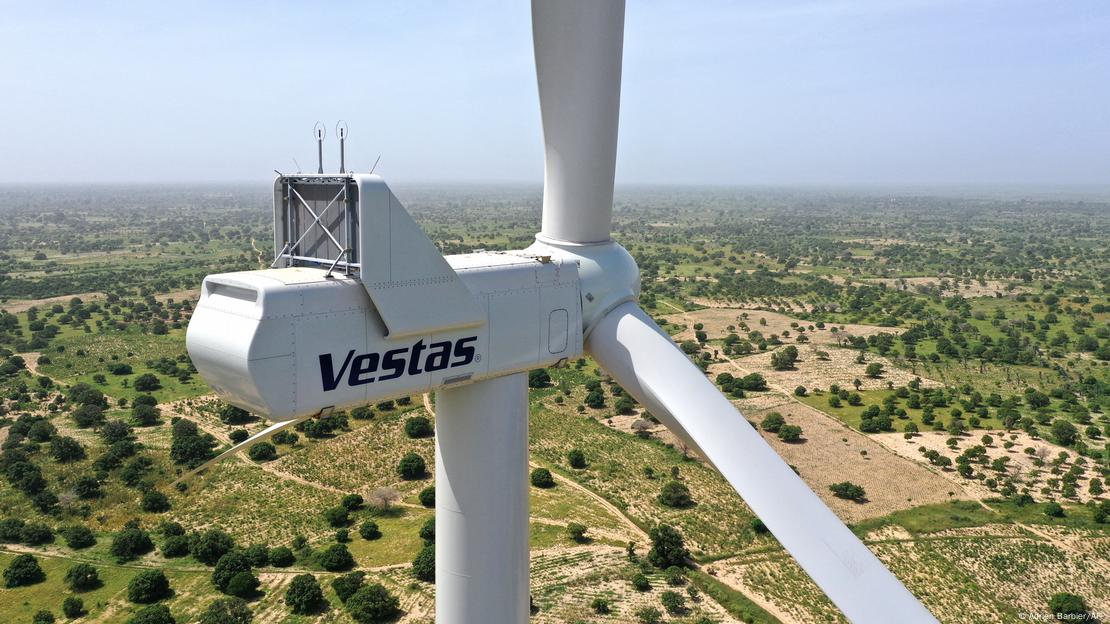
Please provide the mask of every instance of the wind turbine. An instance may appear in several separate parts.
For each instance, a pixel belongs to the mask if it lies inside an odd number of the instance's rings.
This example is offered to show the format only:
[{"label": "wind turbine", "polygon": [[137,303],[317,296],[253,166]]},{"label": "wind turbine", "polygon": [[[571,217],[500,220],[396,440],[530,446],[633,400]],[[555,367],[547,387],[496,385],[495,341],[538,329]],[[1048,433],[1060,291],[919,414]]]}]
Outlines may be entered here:
[{"label": "wind turbine", "polygon": [[936,622],[935,618],[820,500],[637,304],[640,273],[631,255],[610,237],[623,42],[624,0],[532,0],[533,33],[545,147],[545,173],[542,228],[533,245],[520,251],[442,256],[378,176],[355,174],[279,175],[275,187],[275,269],[207,276],[187,336],[188,350],[201,376],[229,402],[277,421],[292,421],[430,389],[437,392],[436,467],[436,619],[439,624],[523,624],[528,618],[527,370],[590,354],[622,386],[689,446],[714,465],[807,573],[852,622]]}]

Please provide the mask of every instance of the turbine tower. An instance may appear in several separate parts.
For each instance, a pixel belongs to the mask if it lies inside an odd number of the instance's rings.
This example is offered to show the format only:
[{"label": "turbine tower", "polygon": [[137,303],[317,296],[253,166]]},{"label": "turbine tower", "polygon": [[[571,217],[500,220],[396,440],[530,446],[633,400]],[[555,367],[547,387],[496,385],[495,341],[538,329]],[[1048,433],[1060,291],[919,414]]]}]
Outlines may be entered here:
[{"label": "turbine tower", "polygon": [[527,250],[442,256],[377,175],[345,174],[279,175],[275,183],[275,268],[208,276],[187,334],[188,350],[200,374],[225,400],[278,422],[229,453],[300,420],[376,401],[436,390],[436,620],[438,624],[523,624],[528,618],[527,369],[564,363],[587,352],[625,389],[722,474],[806,572],[853,623],[937,621],[787,465],[637,303],[640,276],[632,256],[610,237],[624,26],[624,0],[532,0],[533,35],[545,149],[542,231]]}]

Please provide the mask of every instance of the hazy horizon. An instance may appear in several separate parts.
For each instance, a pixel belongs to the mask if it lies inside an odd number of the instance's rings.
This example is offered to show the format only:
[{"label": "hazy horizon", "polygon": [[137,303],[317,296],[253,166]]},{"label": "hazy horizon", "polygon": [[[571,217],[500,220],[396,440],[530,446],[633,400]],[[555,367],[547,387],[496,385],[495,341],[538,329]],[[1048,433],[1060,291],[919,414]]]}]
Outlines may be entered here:
[{"label": "hazy horizon", "polygon": [[[542,141],[533,65],[528,2],[488,1],[477,3],[410,3],[402,6],[343,2],[319,9],[284,2],[180,5],[8,5],[0,33],[6,95],[0,104],[0,182],[6,186],[51,182],[268,184],[273,169],[315,171],[314,121],[328,125],[324,167],[337,170],[336,119],[349,123],[348,167],[365,172],[381,153],[378,171],[399,185],[542,183]],[[955,191],[1092,192],[1101,197],[1110,189],[1110,79],[1110,6],[1094,1],[1064,3],[843,0],[838,2],[630,2],[627,9],[618,181],[622,188],[639,185],[752,187],[919,192]]]}]

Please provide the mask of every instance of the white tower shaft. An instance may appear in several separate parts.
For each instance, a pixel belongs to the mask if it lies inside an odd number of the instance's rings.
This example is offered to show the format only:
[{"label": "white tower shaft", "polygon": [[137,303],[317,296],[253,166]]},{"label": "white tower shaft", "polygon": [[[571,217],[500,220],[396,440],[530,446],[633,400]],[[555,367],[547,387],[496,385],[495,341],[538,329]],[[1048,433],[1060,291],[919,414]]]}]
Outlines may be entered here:
[{"label": "white tower shaft", "polygon": [[436,624],[525,624],[529,616],[529,528],[527,380],[524,374],[519,373],[437,392],[436,413]]}]

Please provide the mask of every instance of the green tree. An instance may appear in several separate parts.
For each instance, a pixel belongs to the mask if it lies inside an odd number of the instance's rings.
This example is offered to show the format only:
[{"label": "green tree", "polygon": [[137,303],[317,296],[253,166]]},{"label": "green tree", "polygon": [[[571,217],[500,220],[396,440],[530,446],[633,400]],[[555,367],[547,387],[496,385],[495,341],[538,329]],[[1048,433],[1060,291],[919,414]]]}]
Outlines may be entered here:
[{"label": "green tree", "polygon": [[587,464],[586,458],[584,452],[581,450],[576,448],[570,450],[567,455],[569,466],[574,469],[582,469],[586,468]]},{"label": "green tree", "polygon": [[225,597],[216,600],[209,604],[200,617],[199,624],[250,624],[253,619],[253,615],[246,601],[237,597]]},{"label": "green tree", "polygon": [[176,620],[172,615],[168,607],[161,604],[147,606],[141,609],[131,618],[127,622],[127,624],[176,624]]},{"label": "green tree", "polygon": [[414,480],[423,478],[426,473],[426,465],[424,459],[418,454],[414,452],[410,452],[403,456],[398,465],[397,469],[397,473],[403,480]]},{"label": "green tree", "polygon": [[431,583],[435,583],[435,545],[427,542],[420,552],[413,561],[412,568],[414,576],[419,580]]},{"label": "green tree", "polygon": [[435,485],[423,488],[418,496],[421,505],[427,508],[435,508]]},{"label": "green tree", "polygon": [[666,506],[674,508],[683,508],[692,506],[694,502],[690,495],[688,487],[680,481],[673,480],[666,483],[662,489],[658,499],[660,503]]},{"label": "green tree", "polygon": [[277,449],[272,443],[264,441],[252,444],[248,450],[248,455],[251,460],[258,462],[263,462],[270,461],[278,457]]},{"label": "green tree", "polygon": [[1090,616],[1088,607],[1084,599],[1078,595],[1064,592],[1054,594],[1050,599],[1048,605],[1049,611],[1058,619],[1065,620],[1083,621],[1089,619]]},{"label": "green tree", "polygon": [[866,493],[863,487],[853,483],[845,481],[845,482],[836,483],[829,486],[830,491],[837,497],[858,502],[863,502],[866,498]]},{"label": "green tree", "polygon": [[170,595],[170,584],[164,573],[160,570],[153,569],[140,572],[129,581],[127,589],[128,600],[135,603],[151,603],[156,602]]},{"label": "green tree", "polygon": [[158,377],[150,373],[146,373],[136,378],[132,384],[135,389],[141,392],[151,392],[159,389],[162,387]]},{"label": "green tree", "polygon": [[235,545],[232,537],[220,529],[210,529],[204,532],[190,536],[190,554],[196,559],[205,565],[214,566],[222,557],[233,549]]},{"label": "green tree", "polygon": [[100,587],[101,581],[98,576],[98,572],[94,566],[86,563],[77,563],[68,569],[64,578],[65,583],[72,591],[77,592],[89,591]]},{"label": "green tree", "polygon": [[44,581],[46,576],[36,559],[31,554],[23,554],[15,557],[4,571],[5,586],[11,588],[32,585]]},{"label": "green tree", "polygon": [[865,370],[865,375],[870,378],[876,379],[881,378],[884,373],[884,368],[882,364],[878,362],[873,362],[868,364]]},{"label": "green tree", "polygon": [[360,571],[357,571],[336,577],[331,583],[332,587],[340,601],[344,603],[364,584],[365,573]]},{"label": "green tree", "polygon": [[777,412],[770,412],[763,420],[761,423],[761,428],[766,431],[774,433],[777,433],[781,427],[785,424],[785,420],[781,413]]},{"label": "green tree", "polygon": [[252,567],[250,561],[242,551],[234,550],[223,555],[218,561],[213,571],[212,577],[212,581],[216,588],[224,593],[228,593],[228,586],[232,578],[240,572],[250,572]]},{"label": "green tree", "polygon": [[392,620],[399,613],[400,605],[399,599],[388,591],[383,585],[377,583],[360,587],[346,602],[346,608],[353,619],[360,624],[370,624]]},{"label": "green tree", "polygon": [[135,559],[153,550],[154,546],[148,533],[134,523],[129,523],[125,528],[115,535],[110,547],[111,554],[121,563]]},{"label": "green tree", "polygon": [[76,619],[85,614],[85,610],[83,601],[81,598],[73,597],[67,597],[63,602],[62,607],[63,615],[70,619]]},{"label": "green tree", "polygon": [[317,559],[319,564],[326,570],[331,572],[344,571],[349,569],[354,566],[354,560],[349,550],[345,544],[338,543],[330,546],[320,552]]},{"label": "green tree", "polygon": [[673,566],[684,566],[689,553],[685,546],[682,534],[675,528],[666,524],[662,524],[650,530],[649,536],[652,541],[652,546],[648,554],[648,561],[658,568],[664,569]]},{"label": "green tree", "polygon": [[404,429],[407,436],[413,439],[431,437],[434,433],[434,429],[430,420],[424,416],[414,416],[407,419],[404,425]]},{"label": "green tree", "polygon": [[374,540],[379,539],[382,535],[378,525],[374,520],[366,520],[359,526],[359,533],[362,538],[366,540]]},{"label": "green tree", "polygon": [[556,486],[555,481],[553,476],[549,470],[545,468],[535,468],[530,475],[530,481],[533,486],[539,488],[550,488]]},{"label": "green tree", "polygon": [[785,442],[796,442],[802,439],[803,432],[801,426],[786,424],[781,427],[778,432],[778,437]]},{"label": "green tree", "polygon": [[310,574],[300,574],[293,578],[285,594],[285,602],[295,614],[310,614],[320,607],[324,599],[323,593],[314,575]]}]

